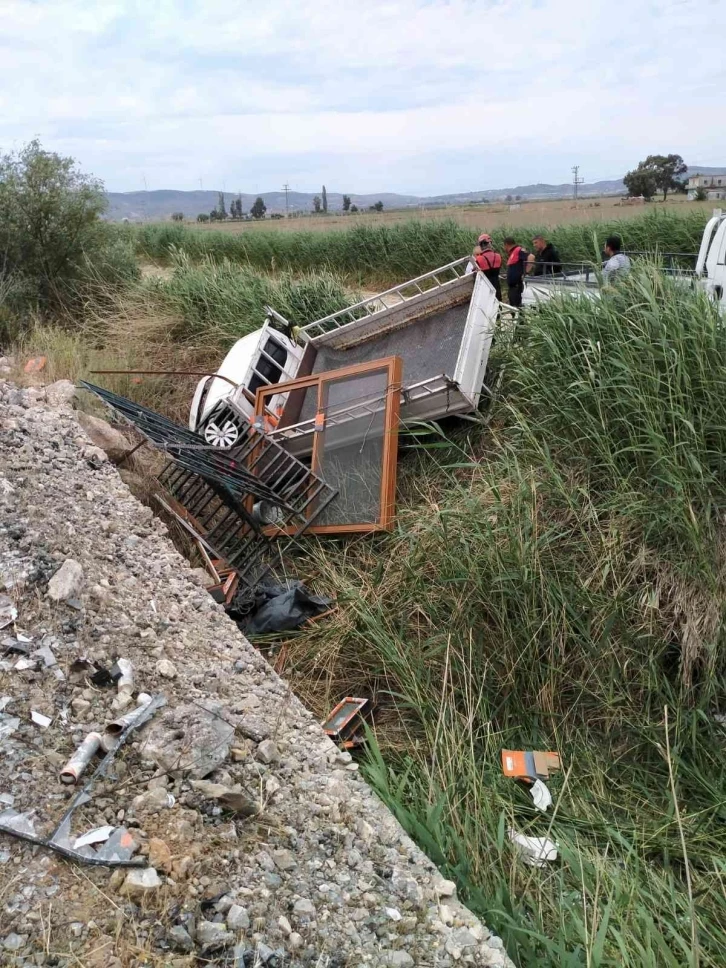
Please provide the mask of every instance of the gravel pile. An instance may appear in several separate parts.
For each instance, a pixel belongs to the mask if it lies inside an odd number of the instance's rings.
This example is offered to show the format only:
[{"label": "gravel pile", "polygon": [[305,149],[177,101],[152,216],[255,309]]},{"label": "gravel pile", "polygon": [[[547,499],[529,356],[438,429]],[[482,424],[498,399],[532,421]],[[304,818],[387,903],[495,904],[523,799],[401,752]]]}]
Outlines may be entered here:
[{"label": "gravel pile", "polygon": [[[359,777],[349,754],[340,751],[207,593],[151,511],[133,498],[102,450],[90,442],[71,411],[72,385],[22,389],[0,382],[0,582],[0,808],[0,821],[19,812],[36,835],[48,836],[78,788],[59,782],[60,770],[85,737],[161,693],[167,702],[126,744],[87,802],[73,814],[71,839],[99,827],[128,831],[147,867],[132,870],[85,865],[0,833],[0,965],[119,966],[386,966],[511,965],[500,942],[457,899],[453,883],[446,882]],[[92,856],[102,843],[82,849]]]}]

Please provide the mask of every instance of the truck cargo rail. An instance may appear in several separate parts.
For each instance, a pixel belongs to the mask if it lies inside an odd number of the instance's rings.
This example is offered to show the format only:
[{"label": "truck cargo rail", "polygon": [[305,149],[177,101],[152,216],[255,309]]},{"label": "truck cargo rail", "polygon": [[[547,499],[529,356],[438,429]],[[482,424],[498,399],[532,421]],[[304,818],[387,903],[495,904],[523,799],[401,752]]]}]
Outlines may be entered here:
[{"label": "truck cargo rail", "polygon": [[349,324],[405,305],[436,290],[443,290],[458,282],[465,274],[471,259],[469,255],[377,294],[306,325],[299,330],[308,339],[339,329]]}]

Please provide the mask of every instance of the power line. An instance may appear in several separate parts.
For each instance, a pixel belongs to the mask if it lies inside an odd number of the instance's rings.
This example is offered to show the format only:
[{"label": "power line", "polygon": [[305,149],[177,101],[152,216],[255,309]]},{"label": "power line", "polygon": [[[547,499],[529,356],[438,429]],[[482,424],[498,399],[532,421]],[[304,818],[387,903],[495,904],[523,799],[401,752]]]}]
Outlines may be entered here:
[{"label": "power line", "polygon": [[282,188],[285,194],[286,217],[288,217],[289,213],[288,195],[290,190],[290,187],[288,183],[285,183]]},{"label": "power line", "polygon": [[573,190],[574,202],[577,203],[578,199],[578,186],[584,183],[584,178],[579,178],[579,165],[572,166],[573,182]]}]

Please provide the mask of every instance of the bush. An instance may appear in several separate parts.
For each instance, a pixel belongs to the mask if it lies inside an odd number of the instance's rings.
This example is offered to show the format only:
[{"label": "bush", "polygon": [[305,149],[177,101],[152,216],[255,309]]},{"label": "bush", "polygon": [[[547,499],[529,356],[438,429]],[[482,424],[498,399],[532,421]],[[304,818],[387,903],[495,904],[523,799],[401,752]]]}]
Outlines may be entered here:
[{"label": "bush", "polygon": [[8,273],[22,277],[23,302],[31,301],[44,308],[60,305],[66,300],[85,260],[94,258],[106,242],[99,218],[106,205],[102,184],[97,180],[80,172],[74,160],[43,150],[36,140],[18,152],[0,157],[0,246]]},{"label": "bush", "polygon": [[0,248],[4,259],[5,293],[1,312],[5,338],[13,338],[23,329],[28,312],[36,310],[61,314],[68,320],[97,295],[127,285],[138,277],[133,236],[129,230],[118,229],[99,220],[106,203],[101,182],[81,172],[74,160],[43,150],[36,140],[18,152],[0,157]]}]

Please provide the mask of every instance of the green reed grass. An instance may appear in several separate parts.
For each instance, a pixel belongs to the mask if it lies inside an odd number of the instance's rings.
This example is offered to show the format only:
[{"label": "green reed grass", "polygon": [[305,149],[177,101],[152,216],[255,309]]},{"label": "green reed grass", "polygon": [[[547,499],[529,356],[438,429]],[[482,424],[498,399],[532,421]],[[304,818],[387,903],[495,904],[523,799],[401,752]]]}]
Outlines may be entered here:
[{"label": "green reed grass", "polygon": [[[318,710],[347,694],[376,697],[376,734],[369,747],[366,775],[414,838],[459,885],[462,896],[503,938],[517,965],[556,968],[719,966],[726,948],[726,773],[723,765],[724,731],[713,715],[725,711],[726,655],[724,651],[726,467],[726,330],[712,302],[646,267],[600,300],[557,300],[531,313],[515,341],[494,344],[503,386],[488,415],[488,424],[450,440],[415,437],[403,461],[396,531],[372,541],[319,542],[314,557],[319,586],[338,593],[339,612],[288,641],[285,674]],[[565,768],[550,781],[557,811],[539,814],[525,789],[501,773],[501,749],[558,749]],[[523,865],[507,839],[508,828],[558,841],[560,858],[540,871]]]},{"label": "green reed grass", "polygon": [[[185,226],[154,224],[130,230],[141,256],[161,261],[170,259],[176,249],[185,252],[192,261],[211,260],[218,263],[227,260],[269,272],[285,271],[294,273],[327,269],[360,283],[404,281],[470,253],[478,233],[453,221],[411,221],[398,225],[362,225],[339,231],[315,232],[260,231],[232,233],[220,231],[201,231]],[[634,218],[559,226],[549,229],[536,225],[518,229],[500,228],[490,231],[496,246],[501,250],[502,239],[509,233],[530,248],[533,235],[541,232],[558,246],[562,258],[569,262],[597,260],[605,238],[613,232],[621,234],[626,249],[692,253],[697,251],[706,217],[702,212],[691,211],[681,214],[655,210]],[[482,212],[481,232],[486,230],[486,212]]]}]

